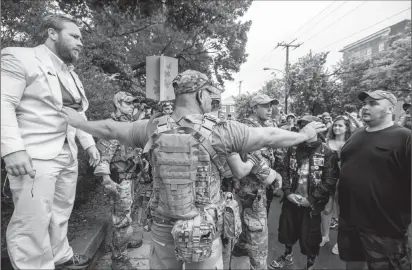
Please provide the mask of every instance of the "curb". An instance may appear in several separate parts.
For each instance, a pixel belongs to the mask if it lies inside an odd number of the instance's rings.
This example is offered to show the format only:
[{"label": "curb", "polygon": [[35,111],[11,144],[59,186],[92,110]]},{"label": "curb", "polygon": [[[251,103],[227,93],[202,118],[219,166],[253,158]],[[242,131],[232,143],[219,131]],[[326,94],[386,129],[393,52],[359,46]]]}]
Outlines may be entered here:
[{"label": "curb", "polygon": [[78,232],[75,233],[75,237],[73,239],[70,243],[75,253],[86,256],[90,259],[90,263],[87,269],[93,269],[96,263],[104,253],[104,242],[107,232],[109,220],[107,219],[97,219],[92,227],[84,231]]}]

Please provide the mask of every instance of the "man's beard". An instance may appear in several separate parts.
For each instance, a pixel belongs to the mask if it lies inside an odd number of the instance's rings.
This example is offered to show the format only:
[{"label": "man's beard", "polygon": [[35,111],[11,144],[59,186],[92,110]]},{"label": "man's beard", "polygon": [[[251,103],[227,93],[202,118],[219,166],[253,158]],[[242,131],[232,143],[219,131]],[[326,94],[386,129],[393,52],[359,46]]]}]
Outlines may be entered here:
[{"label": "man's beard", "polygon": [[68,48],[61,40],[60,38],[56,41],[55,46],[57,55],[66,63],[69,64],[75,63],[78,59],[78,58],[74,56]]}]

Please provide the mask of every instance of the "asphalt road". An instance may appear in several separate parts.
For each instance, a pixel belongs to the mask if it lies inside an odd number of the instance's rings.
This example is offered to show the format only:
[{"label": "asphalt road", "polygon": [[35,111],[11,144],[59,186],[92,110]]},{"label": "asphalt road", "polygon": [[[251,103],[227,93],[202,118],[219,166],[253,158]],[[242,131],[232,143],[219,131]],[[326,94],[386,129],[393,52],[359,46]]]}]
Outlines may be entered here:
[{"label": "asphalt road", "polygon": [[[281,255],[284,251],[284,246],[278,242],[278,225],[281,209],[280,198],[274,198],[270,210],[268,219],[269,233],[269,241],[268,264],[269,265],[271,261]],[[330,242],[326,243],[320,250],[319,256],[316,258],[315,269],[345,269],[345,263],[340,260],[338,255],[331,254],[331,249],[336,242],[337,234],[337,229],[331,229],[330,234]],[[303,269],[306,262],[306,257],[300,253],[299,243],[296,243],[293,248],[294,258],[294,264],[290,266],[281,269]],[[242,257],[240,258],[232,258],[232,269],[249,269],[248,257]]]}]

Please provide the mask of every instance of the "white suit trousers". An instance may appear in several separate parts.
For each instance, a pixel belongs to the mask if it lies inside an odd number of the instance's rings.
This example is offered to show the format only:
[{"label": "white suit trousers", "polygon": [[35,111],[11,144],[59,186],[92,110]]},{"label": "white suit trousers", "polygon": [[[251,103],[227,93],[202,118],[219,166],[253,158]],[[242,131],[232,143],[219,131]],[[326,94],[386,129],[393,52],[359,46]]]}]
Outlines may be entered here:
[{"label": "white suit trousers", "polygon": [[67,237],[68,221],[72,211],[75,197],[78,172],[78,164],[77,157],[73,157],[68,144],[64,145],[58,156],[51,160],[43,160],[33,159],[33,166],[36,173],[34,181],[28,175],[17,177],[9,176],[10,185],[15,209],[6,232],[8,253],[12,264],[15,269],[54,269],[56,264],[60,264],[69,260],[73,255],[73,250],[69,245]]}]

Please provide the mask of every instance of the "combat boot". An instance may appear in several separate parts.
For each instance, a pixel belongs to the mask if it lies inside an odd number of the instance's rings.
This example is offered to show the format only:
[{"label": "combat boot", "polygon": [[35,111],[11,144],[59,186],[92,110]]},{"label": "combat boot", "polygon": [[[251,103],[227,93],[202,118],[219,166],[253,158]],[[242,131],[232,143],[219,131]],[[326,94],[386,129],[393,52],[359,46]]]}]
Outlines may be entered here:
[{"label": "combat boot", "polygon": [[112,256],[112,260],[111,269],[114,270],[137,270],[137,268],[132,265],[129,258],[125,256],[118,256],[120,257],[114,258]]},{"label": "combat boot", "polygon": [[128,245],[127,243],[127,248],[138,248],[142,246],[143,242],[143,240],[141,239],[137,240],[133,240],[129,241]]}]

